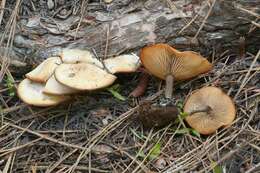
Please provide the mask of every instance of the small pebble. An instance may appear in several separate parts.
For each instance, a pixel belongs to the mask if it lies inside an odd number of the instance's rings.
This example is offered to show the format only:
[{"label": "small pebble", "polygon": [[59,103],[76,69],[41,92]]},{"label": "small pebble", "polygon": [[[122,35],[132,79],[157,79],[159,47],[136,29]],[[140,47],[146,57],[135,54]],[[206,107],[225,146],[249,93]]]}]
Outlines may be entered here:
[{"label": "small pebble", "polygon": [[159,169],[164,169],[165,168],[167,164],[164,158],[160,158],[158,159],[157,159],[155,163],[155,167]]}]

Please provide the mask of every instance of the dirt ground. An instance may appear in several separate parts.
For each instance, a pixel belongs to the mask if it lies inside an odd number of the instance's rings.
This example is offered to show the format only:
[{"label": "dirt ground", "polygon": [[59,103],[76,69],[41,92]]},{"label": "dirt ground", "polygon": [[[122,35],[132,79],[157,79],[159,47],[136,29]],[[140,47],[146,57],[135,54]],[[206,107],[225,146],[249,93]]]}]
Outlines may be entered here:
[{"label": "dirt ground", "polygon": [[[41,172],[62,172],[66,173],[103,172],[125,173],[144,172],[174,172],[255,173],[260,172],[260,116],[259,112],[260,90],[260,46],[259,1],[242,2],[235,13],[231,10],[220,16],[211,18],[209,11],[222,10],[219,0],[205,1],[207,7],[204,14],[198,10],[203,4],[196,0],[184,1],[158,0],[154,1],[136,0],[103,0],[2,0],[0,15],[1,34],[0,109],[0,173]],[[183,50],[195,50],[207,57],[214,67],[211,71],[190,80],[175,83],[172,102],[182,110],[186,98],[191,92],[204,86],[216,86],[220,88],[233,98],[236,108],[236,119],[230,127],[219,129],[215,134],[208,136],[200,135],[191,129],[182,119],[167,126],[159,129],[144,129],[138,118],[138,111],[141,101],[150,100],[159,105],[164,103],[163,90],[165,86],[164,82],[151,75],[145,94],[139,98],[128,97],[137,85],[140,72],[129,74],[119,74],[115,84],[119,84],[120,89],[119,93],[127,99],[123,101],[115,97],[106,89],[87,93],[75,96],[72,101],[54,107],[40,108],[27,105],[18,98],[16,91],[17,86],[27,72],[31,70],[45,58],[55,55],[65,47],[95,50],[99,57],[104,58],[125,53],[135,53],[139,56],[139,50],[145,45],[159,42],[164,42]],[[186,11],[192,9],[194,13],[178,13],[179,6],[184,7]],[[234,21],[234,15],[243,14]],[[181,35],[171,33],[183,31]],[[107,25],[113,29],[107,31]],[[198,12],[201,16],[194,18]],[[192,43],[188,38],[194,38]],[[210,22],[216,23],[214,27]]]}]

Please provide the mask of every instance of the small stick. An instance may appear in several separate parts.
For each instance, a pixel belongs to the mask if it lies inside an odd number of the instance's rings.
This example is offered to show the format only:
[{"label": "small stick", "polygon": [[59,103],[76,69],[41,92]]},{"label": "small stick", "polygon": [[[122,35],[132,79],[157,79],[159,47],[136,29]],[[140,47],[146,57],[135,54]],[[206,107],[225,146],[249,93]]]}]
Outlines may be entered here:
[{"label": "small stick", "polygon": [[171,75],[167,75],[166,78],[166,83],[165,94],[165,98],[171,99],[172,98],[173,88],[174,77]]}]

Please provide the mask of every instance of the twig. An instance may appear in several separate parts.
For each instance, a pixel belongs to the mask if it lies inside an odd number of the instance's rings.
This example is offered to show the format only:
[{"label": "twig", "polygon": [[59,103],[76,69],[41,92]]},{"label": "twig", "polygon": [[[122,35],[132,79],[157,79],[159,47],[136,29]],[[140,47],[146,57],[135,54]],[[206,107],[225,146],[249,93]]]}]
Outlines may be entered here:
[{"label": "twig", "polygon": [[82,1],[81,10],[81,16],[78,24],[76,29],[76,33],[74,39],[75,40],[77,36],[78,31],[82,21],[85,14],[84,13],[86,9],[88,4],[88,0],[87,1],[85,0]]},{"label": "twig", "polygon": [[258,163],[245,172],[246,173],[252,173],[256,171],[256,168],[257,170],[260,166],[260,162]]},{"label": "twig", "polygon": [[216,0],[214,0],[211,6],[210,7],[210,8],[202,23],[200,26],[200,27],[197,32],[193,38],[193,40],[195,40],[200,32],[204,26],[213,8],[215,4]]},{"label": "twig", "polygon": [[32,145],[37,142],[41,140],[43,138],[40,138],[36,139],[32,141],[22,145],[14,147],[14,148],[4,150],[0,151],[1,152],[3,152],[3,154],[0,154],[0,157],[2,157],[6,155],[16,151]]},{"label": "twig", "polygon": [[0,11],[1,9],[0,16],[0,26],[1,26],[4,13],[6,0],[2,0],[1,4],[1,8]]},{"label": "twig", "polygon": [[49,137],[46,135],[41,134],[26,128],[23,128],[19,126],[9,123],[5,123],[5,124],[9,124],[8,125],[13,127],[27,132],[37,136],[46,140],[59,144],[64,146],[78,149],[82,150],[86,149],[85,148],[78,145],[71,144],[61,141],[58,140],[51,137]]},{"label": "twig", "polygon": [[237,5],[236,8],[249,14],[258,18],[260,18],[260,15],[252,11],[246,9],[242,7]]},{"label": "twig", "polygon": [[236,100],[236,99],[246,84],[248,82],[246,82],[250,74],[250,73],[252,70],[256,62],[260,55],[260,49],[257,54],[251,64],[249,69],[248,69],[247,73],[244,78],[235,96],[234,95],[234,100]]},{"label": "twig", "polygon": [[251,21],[252,24],[259,28],[260,28],[260,24],[253,21]]},{"label": "twig", "polygon": [[75,162],[70,168],[70,169],[67,171],[71,173],[74,172],[75,168],[79,163],[81,159],[85,157],[97,143],[98,141],[102,139],[109,133],[114,130],[123,122],[127,119],[135,112],[138,107],[137,105],[136,107],[131,109],[123,114],[116,120],[104,128],[98,133],[89,140],[84,149],[80,154]]}]

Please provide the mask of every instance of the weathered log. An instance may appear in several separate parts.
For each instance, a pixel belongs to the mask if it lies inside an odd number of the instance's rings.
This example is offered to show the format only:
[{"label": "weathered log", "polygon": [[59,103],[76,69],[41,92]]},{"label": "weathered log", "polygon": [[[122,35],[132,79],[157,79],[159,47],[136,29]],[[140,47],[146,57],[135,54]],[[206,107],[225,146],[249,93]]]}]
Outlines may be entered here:
[{"label": "weathered log", "polygon": [[[19,26],[14,41],[14,51],[21,57],[25,56],[38,61],[56,54],[64,47],[95,50],[98,56],[102,57],[105,53],[106,40],[108,43],[107,55],[111,56],[130,51],[137,51],[145,45],[157,42],[165,42],[170,44],[177,48],[186,49],[199,50],[202,54],[207,55],[214,50],[221,53],[224,50],[229,49],[238,52],[239,38],[245,37],[247,49],[253,52],[260,47],[260,31],[252,22],[258,17],[260,4],[258,0],[238,0],[230,1],[224,0],[210,1],[206,0],[202,1],[195,0],[163,1],[159,0],[137,1],[124,0],[119,2],[115,1],[110,4],[98,4],[90,1],[86,8],[86,15],[83,17],[71,14],[67,19],[49,18],[43,18],[32,16],[28,19],[19,20]],[[203,26],[199,33],[197,32],[203,24]],[[77,27],[81,20],[81,24],[79,28]],[[209,12],[209,18],[205,18]],[[253,12],[251,15],[249,11]]]}]

